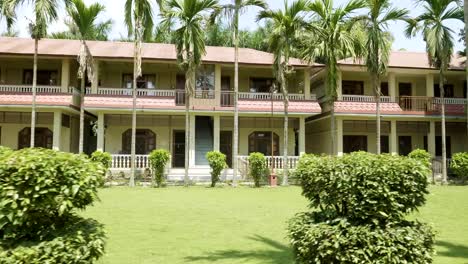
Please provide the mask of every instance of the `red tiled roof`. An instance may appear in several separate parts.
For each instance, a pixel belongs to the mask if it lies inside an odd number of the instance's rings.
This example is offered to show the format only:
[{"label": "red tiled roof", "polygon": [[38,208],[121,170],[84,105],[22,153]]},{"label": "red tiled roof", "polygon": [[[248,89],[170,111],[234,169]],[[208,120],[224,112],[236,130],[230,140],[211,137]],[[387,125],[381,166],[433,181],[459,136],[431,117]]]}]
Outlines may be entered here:
[{"label": "red tiled roof", "polygon": [[[132,108],[133,104],[132,97],[127,97],[123,96],[119,97],[113,96],[114,97],[102,96],[91,96],[87,95],[84,104],[86,108],[121,108],[128,109]],[[170,110],[185,109],[185,107],[176,106],[174,98],[145,97],[141,97],[137,99],[137,109],[165,109]]]},{"label": "red tiled roof", "polygon": [[[423,52],[393,51],[390,56],[389,61],[389,67],[396,68],[407,68],[430,69],[435,69],[429,65],[427,53]],[[454,70],[464,70],[463,61],[464,63],[465,58],[454,55],[452,59],[450,68]],[[365,64],[364,60],[360,59],[347,58],[338,62],[342,65],[348,65],[361,66]]]},{"label": "red tiled roof", "polygon": [[[68,94],[56,95],[58,94],[38,94],[36,98],[36,104],[40,105],[57,106],[69,106],[73,105],[73,96]],[[32,94],[16,93],[2,93],[0,96],[0,105],[32,105]]]},{"label": "red tiled roof", "polygon": [[[368,114],[375,114],[376,110],[376,103],[358,102],[346,102],[340,101],[335,103],[335,113],[345,113]],[[400,107],[398,103],[380,103],[381,114],[406,115],[436,115],[440,114],[440,106],[436,106],[436,110],[428,112],[424,111],[410,111],[404,110]],[[446,115],[465,115],[465,105],[452,105],[446,104]]]},{"label": "red tiled roof", "polygon": [[[91,41],[86,41],[93,56],[97,58],[123,58],[132,59],[134,50],[132,42]],[[39,54],[49,56],[60,56],[75,57],[78,55],[80,47],[80,41],[73,40],[43,39],[39,41]],[[34,52],[34,39],[1,37],[0,40],[0,54],[21,55],[32,55]],[[142,49],[142,55],[143,59],[163,60],[177,60],[175,46],[171,44],[149,43],[144,43]],[[262,65],[273,65],[273,54],[246,48],[241,48],[239,51],[239,63],[243,64]],[[206,54],[203,58],[203,62],[220,63],[234,63],[234,48],[228,47],[218,47],[206,46]],[[290,62],[295,66],[306,67],[310,65],[298,59],[292,58]]]}]

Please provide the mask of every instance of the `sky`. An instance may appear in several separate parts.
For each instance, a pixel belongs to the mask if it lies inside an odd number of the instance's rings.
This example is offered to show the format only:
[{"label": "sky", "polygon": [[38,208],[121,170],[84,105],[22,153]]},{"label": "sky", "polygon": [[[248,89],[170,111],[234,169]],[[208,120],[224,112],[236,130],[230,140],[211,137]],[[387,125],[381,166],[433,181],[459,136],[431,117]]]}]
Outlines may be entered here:
[{"label": "sky", "polygon": [[[125,0],[83,0],[88,4],[99,2],[106,6],[106,10],[101,20],[105,20],[111,18],[114,22],[112,31],[110,37],[112,39],[117,39],[122,36],[126,36],[126,28],[124,24],[124,6]],[[420,35],[409,39],[404,34],[405,23],[399,22],[390,24],[389,29],[392,33],[395,39],[393,46],[394,50],[425,51],[425,44]],[[29,19],[32,17],[32,6],[25,4],[17,9],[17,21],[14,26],[16,31],[19,31],[21,37],[29,37],[27,27]],[[255,29],[258,25],[254,20],[259,9],[251,8],[245,13],[240,21],[241,28],[246,29]],[[422,8],[415,5],[415,1],[405,0],[392,0],[393,4],[401,8],[406,8],[411,11],[411,16],[416,16],[420,14]],[[61,9],[59,15],[59,20],[50,25],[49,29],[49,33],[58,31],[62,31],[66,29],[63,20],[65,17],[65,11]],[[449,25],[456,33],[455,37],[456,41],[456,51],[463,49],[463,45],[458,40],[458,34],[463,25],[461,22],[454,22]],[[266,0],[271,9],[278,9],[283,7],[283,0]],[[1,21],[0,28],[0,32],[6,31],[5,21]],[[335,0],[335,6],[341,5],[348,0]],[[220,0],[221,3],[229,2],[231,0]]]}]

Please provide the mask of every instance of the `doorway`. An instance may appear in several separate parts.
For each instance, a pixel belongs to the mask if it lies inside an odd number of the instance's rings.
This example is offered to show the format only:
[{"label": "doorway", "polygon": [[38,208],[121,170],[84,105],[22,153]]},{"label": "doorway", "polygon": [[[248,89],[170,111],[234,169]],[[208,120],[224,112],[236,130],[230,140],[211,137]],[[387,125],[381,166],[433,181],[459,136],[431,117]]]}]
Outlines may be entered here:
[{"label": "doorway", "polygon": [[399,136],[399,155],[406,156],[412,151],[412,140],[411,136]]},{"label": "doorway", "polygon": [[233,156],[232,147],[233,134],[232,131],[221,131],[220,134],[220,152],[226,155],[226,162],[229,168],[232,168],[232,160]]},{"label": "doorway", "polygon": [[175,168],[184,168],[185,166],[185,131],[175,131],[173,132],[173,136],[172,167]]}]

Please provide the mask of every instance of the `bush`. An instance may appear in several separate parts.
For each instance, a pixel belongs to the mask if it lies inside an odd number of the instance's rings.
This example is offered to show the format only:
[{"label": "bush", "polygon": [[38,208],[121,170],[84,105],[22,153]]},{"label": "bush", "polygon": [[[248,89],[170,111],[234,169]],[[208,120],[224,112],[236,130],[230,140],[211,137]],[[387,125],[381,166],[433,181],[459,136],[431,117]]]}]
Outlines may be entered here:
[{"label": "bush", "polygon": [[227,167],[226,160],[226,155],[218,151],[211,151],[206,154],[206,157],[211,168],[211,187],[215,187],[216,183],[220,180],[220,175],[223,170]]},{"label": "bush", "polygon": [[454,174],[458,176],[459,178],[463,180],[467,180],[468,178],[468,153],[466,152],[464,153],[457,153],[452,156],[452,161],[450,167]]},{"label": "bush", "polygon": [[414,150],[407,156],[413,159],[419,160],[421,162],[430,169],[431,169],[431,160],[432,158],[430,154],[425,150],[419,149],[415,149],[417,150]]},{"label": "bush", "polygon": [[380,222],[384,223],[388,220],[402,219],[406,213],[413,211],[426,202],[425,196],[428,192],[427,176],[429,169],[421,163],[416,160],[401,156],[383,155],[376,155],[363,152],[357,152],[341,157],[318,157],[311,155],[304,155],[300,160],[294,176],[299,179],[303,188],[303,195],[310,200],[313,207],[336,210],[339,216],[347,217],[352,222],[367,223]]},{"label": "bush", "polygon": [[249,163],[249,167],[250,175],[253,179],[255,184],[255,187],[260,187],[260,183],[265,174],[268,169],[266,160],[265,156],[261,153],[251,153],[248,159]]},{"label": "bush", "polygon": [[103,152],[98,150],[92,153],[90,158],[92,161],[101,163],[107,171],[111,166],[112,164],[112,158],[111,154],[107,152]]},{"label": "bush", "polygon": [[434,252],[434,236],[430,227],[418,222],[404,222],[383,228],[366,225],[353,225],[344,219],[338,219],[334,221],[325,221],[320,213],[304,213],[299,215],[291,221],[289,227],[292,246],[297,263],[419,263],[423,264],[432,263],[432,256]]},{"label": "bush", "polygon": [[23,241],[13,245],[5,244],[0,244],[0,264],[15,263],[41,264],[44,263],[69,263],[73,264],[92,263],[104,254],[104,242],[105,234],[103,230],[103,226],[96,221],[91,219],[83,219],[76,217],[77,218],[70,218],[66,228],[61,228],[57,230],[52,230],[45,239],[34,241]]},{"label": "bush", "polygon": [[7,147],[1,146],[0,147],[0,156],[6,154],[11,153],[13,150]]},{"label": "bush", "polygon": [[149,158],[150,165],[152,169],[153,173],[153,185],[158,187],[162,187],[165,185],[164,178],[164,171],[166,166],[170,159],[170,154],[167,150],[163,149],[157,149],[159,150],[154,150],[150,153]]},{"label": "bush", "polygon": [[26,148],[3,156],[0,165],[0,231],[0,239],[19,239],[23,238],[32,239],[42,236],[44,231],[60,228],[67,222],[67,218],[72,215],[75,209],[83,209],[97,199],[97,190],[105,171],[101,165],[88,159],[83,155],[76,155],[68,153],[63,153],[51,150]]}]

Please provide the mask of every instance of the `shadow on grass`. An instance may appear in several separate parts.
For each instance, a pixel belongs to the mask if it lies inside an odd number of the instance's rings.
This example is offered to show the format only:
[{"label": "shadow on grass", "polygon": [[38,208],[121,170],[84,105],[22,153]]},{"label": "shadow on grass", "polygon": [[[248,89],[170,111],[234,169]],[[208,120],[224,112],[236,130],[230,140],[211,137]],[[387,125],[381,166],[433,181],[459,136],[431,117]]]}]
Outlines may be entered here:
[{"label": "shadow on grass", "polygon": [[242,251],[238,250],[221,250],[209,252],[205,253],[205,256],[191,256],[184,258],[188,261],[193,262],[216,262],[222,260],[244,260],[255,259],[261,261],[261,263],[277,264],[292,263],[292,253],[290,248],[279,242],[259,235],[257,235],[248,238],[250,239],[264,244],[270,247],[266,249]]},{"label": "shadow on grass", "polygon": [[457,244],[452,243],[444,241],[436,241],[436,246],[444,248],[441,250],[437,250],[437,255],[456,258],[460,258],[467,259],[468,261],[468,246]]}]

